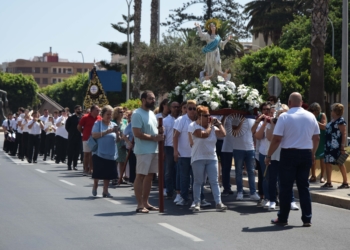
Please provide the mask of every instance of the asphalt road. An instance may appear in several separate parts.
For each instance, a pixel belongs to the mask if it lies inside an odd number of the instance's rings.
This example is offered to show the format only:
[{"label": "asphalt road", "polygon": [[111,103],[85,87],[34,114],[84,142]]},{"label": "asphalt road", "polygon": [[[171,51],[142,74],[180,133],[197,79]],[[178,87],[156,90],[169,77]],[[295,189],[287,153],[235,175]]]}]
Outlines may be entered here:
[{"label": "asphalt road", "polygon": [[[38,164],[30,164],[23,162],[0,151],[0,250],[59,249],[189,249],[344,249],[350,248],[350,211],[314,203],[313,208],[312,228],[302,228],[301,211],[292,211],[289,220],[289,226],[283,227],[271,225],[270,220],[276,217],[276,212],[270,212],[265,209],[256,207],[256,203],[249,200],[235,201],[235,195],[223,197],[223,201],[230,209],[225,213],[215,211],[213,198],[207,189],[206,198],[214,205],[210,208],[204,209],[195,215],[186,207],[178,207],[170,200],[165,200],[166,213],[135,214],[136,205],[132,187],[128,185],[109,189],[114,198],[109,199],[101,197],[102,187],[98,188],[98,198],[91,195],[92,179],[82,176],[82,166],[78,165],[79,171],[67,171],[65,165],[39,160]],[[151,194],[151,204],[158,205],[156,186]]]}]

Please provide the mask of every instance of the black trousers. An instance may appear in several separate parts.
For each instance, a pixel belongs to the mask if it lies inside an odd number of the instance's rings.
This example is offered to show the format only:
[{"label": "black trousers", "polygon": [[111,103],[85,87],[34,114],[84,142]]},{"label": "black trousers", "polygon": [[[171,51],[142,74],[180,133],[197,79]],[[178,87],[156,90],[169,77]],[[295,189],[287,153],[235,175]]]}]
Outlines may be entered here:
[{"label": "black trousers", "polygon": [[29,133],[27,132],[23,132],[22,137],[22,147],[23,157],[28,157],[27,152],[28,154],[28,141]]},{"label": "black trousers", "polygon": [[68,167],[71,167],[73,162],[73,167],[76,167],[78,163],[78,159],[80,154],[81,154],[81,148],[82,142],[80,137],[78,140],[76,140],[72,139],[68,140]]},{"label": "black trousers", "polygon": [[45,136],[45,144],[44,159],[46,159],[46,157],[51,155],[51,159],[55,158],[54,157],[55,140],[55,135],[54,133],[50,133]]},{"label": "black trousers", "polygon": [[[40,143],[40,139],[41,135],[40,134],[38,135],[29,134],[28,139],[28,151],[27,155],[28,157],[28,161],[37,161],[37,159],[39,151]],[[34,151],[34,155],[33,153]]]},{"label": "black trousers", "polygon": [[56,136],[55,138],[56,142],[56,163],[60,162],[64,162],[66,158],[67,152],[67,147],[68,139],[66,139],[60,136]]},{"label": "black trousers", "polygon": [[18,147],[18,138],[17,140],[18,133],[15,129],[14,132],[16,135],[15,141],[12,142],[12,146],[10,151],[12,155],[16,155]]},{"label": "black trousers", "polygon": [[129,161],[128,159],[129,165],[129,172],[130,170],[129,177],[129,182],[134,183],[134,181],[136,177],[136,157],[132,149],[129,156]]},{"label": "black trousers", "polygon": [[20,133],[17,132],[16,138],[18,145],[18,158],[22,159],[23,157],[23,150],[22,146],[23,142],[22,139],[23,141],[23,135],[24,134]]},{"label": "black trousers", "polygon": [[44,154],[45,150],[46,138],[46,133],[43,129],[41,133],[40,149],[40,154]]}]

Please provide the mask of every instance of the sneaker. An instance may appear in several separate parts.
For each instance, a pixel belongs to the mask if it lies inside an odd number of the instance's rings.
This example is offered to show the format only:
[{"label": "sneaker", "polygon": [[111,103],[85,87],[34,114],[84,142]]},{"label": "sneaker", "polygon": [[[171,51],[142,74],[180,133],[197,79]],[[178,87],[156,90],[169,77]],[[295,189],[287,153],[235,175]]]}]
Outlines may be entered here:
[{"label": "sneaker", "polygon": [[200,206],[203,207],[207,207],[211,206],[211,203],[207,202],[204,198],[201,202]]},{"label": "sneaker", "polygon": [[231,190],[223,190],[223,193],[222,191],[221,196],[227,196],[233,194],[233,191]]},{"label": "sneaker", "polygon": [[257,203],[257,207],[263,207],[263,199],[259,199],[259,201]]},{"label": "sneaker", "polygon": [[196,205],[194,201],[193,201],[189,209],[193,210],[194,209]]},{"label": "sneaker", "polygon": [[270,205],[270,201],[269,200],[265,200],[264,203],[264,208],[267,209],[268,209]]},{"label": "sneaker", "polygon": [[179,194],[177,194],[175,199],[174,202],[175,203],[179,202],[181,199],[181,195]]},{"label": "sneaker", "polygon": [[216,205],[216,211],[221,212],[225,212],[227,210],[227,206],[222,203],[220,203]]},{"label": "sneaker", "polygon": [[255,201],[259,201],[261,199],[259,195],[257,193],[253,193],[255,194],[250,195],[250,199]]},{"label": "sneaker", "polygon": [[299,210],[299,208],[296,204],[295,202],[291,202],[291,206],[290,209],[293,210]]},{"label": "sneaker", "polygon": [[243,193],[242,192],[238,192],[237,195],[236,200],[243,200]]},{"label": "sneaker", "polygon": [[276,206],[276,203],[274,202],[270,202],[270,205],[268,209],[271,210],[275,210]]},{"label": "sneaker", "polygon": [[167,195],[167,191],[165,187],[163,190],[163,196],[166,196]]},{"label": "sneaker", "polygon": [[[196,204],[195,205],[193,209],[193,212],[199,212],[200,210],[200,204],[198,203]],[[191,205],[191,207],[192,207],[192,206]]]},{"label": "sneaker", "polygon": [[183,206],[188,205],[188,201],[185,201],[181,196],[181,200],[175,204],[178,206]]}]

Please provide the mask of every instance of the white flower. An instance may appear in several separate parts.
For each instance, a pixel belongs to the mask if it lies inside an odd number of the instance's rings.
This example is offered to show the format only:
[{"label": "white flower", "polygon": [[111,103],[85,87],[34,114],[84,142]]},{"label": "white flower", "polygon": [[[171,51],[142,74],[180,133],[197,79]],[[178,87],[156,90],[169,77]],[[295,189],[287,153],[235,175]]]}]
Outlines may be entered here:
[{"label": "white flower", "polygon": [[192,88],[189,92],[194,95],[198,95],[199,91],[197,88]]},{"label": "white flower", "polygon": [[209,88],[213,85],[212,84],[210,80],[206,80],[202,82],[202,87],[205,88]]},{"label": "white flower", "polygon": [[231,108],[233,104],[233,101],[227,101],[228,106]]},{"label": "white flower", "polygon": [[227,81],[226,83],[227,87],[233,90],[237,89],[236,88],[236,85],[232,82],[231,81]]},{"label": "white flower", "polygon": [[222,84],[218,84],[217,86],[220,90],[221,91],[226,89],[226,85]]},{"label": "white flower", "polygon": [[218,82],[224,82],[225,80],[223,77],[219,75],[217,78],[218,80]]},{"label": "white flower", "polygon": [[182,87],[179,86],[175,87],[175,94],[178,95],[180,94],[180,90],[181,88]]},{"label": "white flower", "polygon": [[192,82],[191,83],[192,88],[193,87],[197,87],[197,85],[195,81],[194,81]]},{"label": "white flower", "polygon": [[211,110],[215,110],[219,107],[219,103],[212,101],[214,102],[210,102],[210,104]]}]

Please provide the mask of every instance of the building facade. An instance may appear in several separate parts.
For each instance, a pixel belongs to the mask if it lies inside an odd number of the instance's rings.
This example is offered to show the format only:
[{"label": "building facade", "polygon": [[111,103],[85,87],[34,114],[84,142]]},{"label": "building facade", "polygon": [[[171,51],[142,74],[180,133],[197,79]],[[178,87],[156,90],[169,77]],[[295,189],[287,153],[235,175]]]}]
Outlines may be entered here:
[{"label": "building facade", "polygon": [[66,78],[68,78],[77,73],[87,72],[93,68],[94,63],[82,63],[70,62],[66,59],[60,59],[57,53],[52,53],[50,47],[50,52],[44,54],[40,57],[36,56],[31,60],[18,59],[13,62],[8,62],[6,66],[6,72],[11,73],[17,74],[21,73],[25,75],[32,75],[35,80],[40,87],[44,87],[50,84],[54,84],[62,81]]}]

